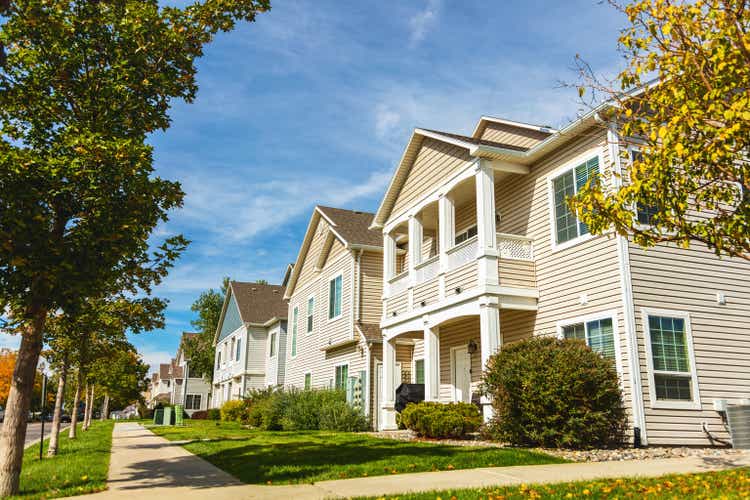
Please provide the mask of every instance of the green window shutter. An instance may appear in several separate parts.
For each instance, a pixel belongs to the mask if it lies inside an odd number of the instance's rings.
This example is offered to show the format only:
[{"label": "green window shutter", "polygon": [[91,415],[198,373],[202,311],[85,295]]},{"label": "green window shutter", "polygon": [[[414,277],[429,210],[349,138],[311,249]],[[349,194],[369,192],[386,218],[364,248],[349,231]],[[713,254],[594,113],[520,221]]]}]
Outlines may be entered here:
[{"label": "green window shutter", "polygon": [[341,314],[342,290],[342,276],[340,275],[329,282],[329,319],[335,318]]},{"label": "green window shutter", "polygon": [[[588,181],[596,182],[599,174],[599,161],[598,156],[593,158],[575,168],[576,186],[576,192],[577,192],[586,185]],[[579,234],[581,235],[589,233],[588,227],[584,223],[579,221],[578,224]]]},{"label": "green window shutter", "polygon": [[296,306],[293,311],[292,339],[291,354],[292,356],[296,356],[297,352],[297,343],[298,321],[298,309]]},{"label": "green window shutter", "polygon": [[674,318],[654,316],[649,316],[649,328],[651,340],[651,346],[654,370],[661,371],[681,372],[690,373],[690,367],[684,322],[683,318]]},{"label": "green window shutter", "polygon": [[569,339],[573,339],[582,340],[586,341],[585,329],[585,325],[582,323],[574,324],[563,327],[563,334],[564,338]]},{"label": "green window shutter", "polygon": [[346,389],[346,384],[348,377],[348,365],[340,365],[336,366],[335,373],[335,389]]},{"label": "green window shutter", "polygon": [[424,366],[424,359],[420,359],[415,361],[415,383],[420,384],[424,384],[425,382],[424,377],[425,379]]},{"label": "green window shutter", "polygon": [[336,312],[335,316],[339,316],[341,314],[342,292],[342,276],[338,276],[335,281],[336,281]]},{"label": "green window shutter", "polygon": [[305,374],[304,382],[304,386],[305,390],[310,390],[312,385],[311,382],[311,373],[306,373],[308,374]]},{"label": "green window shutter", "polygon": [[615,360],[615,348],[612,318],[610,318],[592,321],[587,323],[588,337],[588,344],[592,350],[598,352],[608,359]]},{"label": "green window shutter", "polygon": [[574,180],[573,171],[571,170],[554,179],[553,184],[556,237],[557,243],[562,243],[568,241],[577,237],[577,220],[574,213],[570,210],[567,204],[567,199],[575,194]]},{"label": "green window shutter", "polygon": [[238,339],[237,341],[236,352],[236,361],[240,361],[241,353],[241,345],[242,343],[241,339]]}]

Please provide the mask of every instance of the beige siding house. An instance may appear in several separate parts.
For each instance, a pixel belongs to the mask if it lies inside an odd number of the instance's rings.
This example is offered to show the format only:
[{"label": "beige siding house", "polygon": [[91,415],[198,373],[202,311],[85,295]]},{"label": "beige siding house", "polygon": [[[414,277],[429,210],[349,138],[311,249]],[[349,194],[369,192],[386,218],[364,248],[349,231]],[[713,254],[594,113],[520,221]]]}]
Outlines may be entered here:
[{"label": "beige siding house", "polygon": [[298,388],[333,387],[344,389],[353,404],[360,405],[367,414],[372,414],[375,390],[373,375],[379,361],[381,335],[378,325],[382,315],[382,236],[380,232],[369,230],[374,214],[319,206],[314,209],[296,261],[291,269],[285,295],[289,302],[288,309],[289,326],[286,338],[286,361],[285,386]]},{"label": "beige siding house", "polygon": [[620,147],[616,130],[602,123],[598,114],[592,113],[559,130],[483,116],[470,137],[420,128],[414,131],[370,228],[383,234],[383,314],[380,325],[384,342],[375,349],[383,359],[377,422],[380,429],[395,428],[394,391],[401,379],[424,383],[426,399],[441,401],[477,401],[488,418],[491,414],[489,401],[477,395],[482,368],[489,356],[505,344],[538,335],[582,338],[614,363],[621,379],[633,431],[645,445],[707,445],[715,438],[728,439],[728,434],[714,401],[738,403],[750,395],[750,262],[718,257],[699,245],[684,250],[664,245],[646,250],[615,234],[593,237],[568,209],[564,200],[595,174],[605,183],[617,183],[623,162],[629,161],[627,149]]},{"label": "beige siding house", "polygon": [[214,341],[215,353],[212,406],[218,408],[226,401],[243,397],[249,390],[284,384],[285,363],[286,355],[287,307],[283,298],[285,290],[283,286],[244,282],[230,281],[225,298]]}]

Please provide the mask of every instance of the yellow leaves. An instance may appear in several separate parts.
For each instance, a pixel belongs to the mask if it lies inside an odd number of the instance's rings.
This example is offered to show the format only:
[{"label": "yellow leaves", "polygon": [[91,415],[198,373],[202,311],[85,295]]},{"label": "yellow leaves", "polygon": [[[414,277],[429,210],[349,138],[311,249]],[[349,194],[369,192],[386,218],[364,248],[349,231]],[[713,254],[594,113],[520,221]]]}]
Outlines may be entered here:
[{"label": "yellow leaves", "polygon": [[680,143],[676,143],[674,146],[674,148],[676,152],[681,157],[684,151],[684,146]]},{"label": "yellow leaves", "polygon": [[665,126],[661,126],[659,129],[658,134],[659,138],[664,139],[666,136],[668,132],[667,128]]}]

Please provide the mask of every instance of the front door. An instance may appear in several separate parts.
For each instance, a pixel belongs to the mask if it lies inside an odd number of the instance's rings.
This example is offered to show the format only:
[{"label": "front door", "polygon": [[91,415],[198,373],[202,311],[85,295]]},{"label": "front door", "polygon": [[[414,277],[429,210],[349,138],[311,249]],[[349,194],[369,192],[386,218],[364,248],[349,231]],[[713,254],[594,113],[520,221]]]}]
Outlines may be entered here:
[{"label": "front door", "polygon": [[463,402],[471,402],[471,389],[470,356],[467,347],[461,347],[452,349],[453,373],[454,401]]}]

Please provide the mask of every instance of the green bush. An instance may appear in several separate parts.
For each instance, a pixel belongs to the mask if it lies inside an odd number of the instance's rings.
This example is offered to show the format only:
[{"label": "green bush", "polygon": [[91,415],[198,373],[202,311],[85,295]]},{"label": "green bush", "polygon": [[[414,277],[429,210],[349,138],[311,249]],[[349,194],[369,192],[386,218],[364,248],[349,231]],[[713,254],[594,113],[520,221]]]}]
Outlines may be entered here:
[{"label": "green bush", "polygon": [[627,418],[617,373],[613,362],[590,349],[583,341],[538,337],[505,347],[490,358],[483,376],[484,391],[492,398],[494,417],[485,430],[489,437],[516,445],[573,448],[611,447],[622,444],[627,428]]},{"label": "green bush", "polygon": [[240,422],[242,418],[243,414],[246,410],[245,406],[245,402],[241,400],[229,400],[222,404],[220,409],[221,421],[235,421]]},{"label": "green bush", "polygon": [[220,420],[221,414],[220,415],[220,410],[215,408],[211,408],[206,411],[206,419],[211,420]]},{"label": "green bush", "polygon": [[463,437],[467,434],[478,430],[482,423],[482,417],[477,406],[469,403],[453,403],[421,402],[416,404],[410,402],[400,414],[400,422],[408,429],[415,431],[418,435],[433,438],[458,438]]}]

